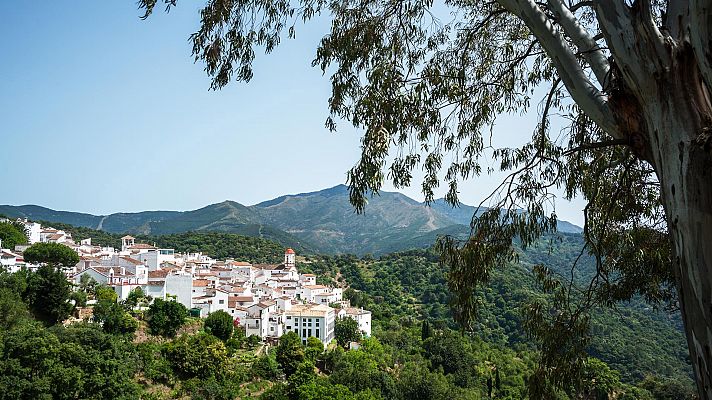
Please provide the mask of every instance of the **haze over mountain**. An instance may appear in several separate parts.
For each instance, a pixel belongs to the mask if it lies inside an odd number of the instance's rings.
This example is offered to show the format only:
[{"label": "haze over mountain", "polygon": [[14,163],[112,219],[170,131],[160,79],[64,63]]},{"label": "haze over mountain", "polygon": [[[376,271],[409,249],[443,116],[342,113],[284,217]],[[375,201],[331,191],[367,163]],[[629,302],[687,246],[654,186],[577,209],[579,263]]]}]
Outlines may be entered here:
[{"label": "haze over mountain", "polygon": [[[463,204],[454,208],[440,198],[429,206],[396,192],[382,192],[370,199],[363,215],[356,214],[348,199],[348,188],[342,184],[334,187],[314,192],[283,196],[251,206],[246,206],[233,201],[226,201],[190,211],[147,211],[135,213],[118,213],[102,216],[74,212],[58,211],[35,205],[12,206],[0,205],[0,213],[12,217],[25,217],[30,219],[64,223],[117,233],[151,234],[157,235],[195,231],[211,231],[228,232],[269,238],[288,245],[293,245],[323,253],[379,254],[431,245],[439,235],[466,235],[469,230],[469,222],[478,208]],[[558,225],[561,232],[580,233],[582,228],[561,220]]]}]

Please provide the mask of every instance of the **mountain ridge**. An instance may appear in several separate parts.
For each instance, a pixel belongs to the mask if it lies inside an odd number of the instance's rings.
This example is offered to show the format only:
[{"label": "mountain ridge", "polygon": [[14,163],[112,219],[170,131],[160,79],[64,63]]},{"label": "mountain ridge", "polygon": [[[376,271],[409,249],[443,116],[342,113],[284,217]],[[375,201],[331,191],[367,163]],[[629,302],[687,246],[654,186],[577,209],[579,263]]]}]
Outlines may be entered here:
[{"label": "mountain ridge", "polygon": [[[483,211],[465,203],[453,208],[442,199],[437,199],[429,205],[415,200],[402,193],[382,191],[370,197],[364,213],[357,214],[349,202],[348,189],[344,184],[317,191],[284,195],[249,206],[229,200],[186,211],[148,211],[99,215],[77,212],[59,211],[36,205],[0,205],[0,215],[69,224],[116,233],[163,235],[192,231],[205,232],[210,231],[236,233],[269,238],[287,244],[299,243],[302,247],[325,253],[379,254],[429,246],[442,233],[465,237],[469,232],[472,215]],[[560,232],[579,233],[582,229],[566,221],[559,221]]]}]

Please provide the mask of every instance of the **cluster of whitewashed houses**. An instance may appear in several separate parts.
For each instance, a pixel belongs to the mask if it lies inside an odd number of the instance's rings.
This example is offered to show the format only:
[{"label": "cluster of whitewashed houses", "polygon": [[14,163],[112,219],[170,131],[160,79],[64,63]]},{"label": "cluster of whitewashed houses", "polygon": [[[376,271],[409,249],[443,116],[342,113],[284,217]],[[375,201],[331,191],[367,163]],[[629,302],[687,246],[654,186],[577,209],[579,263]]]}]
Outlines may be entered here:
[{"label": "cluster of whitewashed houses", "polygon": [[[371,311],[350,307],[349,301],[342,298],[342,288],[318,285],[314,274],[300,274],[296,268],[295,253],[291,248],[285,251],[283,263],[277,265],[267,264],[253,264],[232,260],[219,261],[200,253],[185,254],[143,243],[136,243],[133,237],[124,235],[120,251],[111,247],[92,246],[90,238],[75,244],[68,232],[49,228],[43,228],[40,224],[24,221],[30,244],[38,242],[53,242],[65,244],[78,252],[81,260],[74,268],[66,272],[68,278],[78,284],[85,275],[99,283],[112,287],[121,299],[126,299],[131,291],[137,288],[154,298],[174,299],[204,317],[213,312],[222,310],[232,315],[236,323],[244,327],[248,336],[256,335],[265,340],[274,339],[289,331],[295,331],[304,341],[313,335],[327,345],[334,337],[335,318],[349,317],[355,319],[364,335],[371,336]],[[23,267],[34,268],[25,263],[21,254],[26,247],[20,246],[12,250],[0,249],[0,264],[13,272]]]}]

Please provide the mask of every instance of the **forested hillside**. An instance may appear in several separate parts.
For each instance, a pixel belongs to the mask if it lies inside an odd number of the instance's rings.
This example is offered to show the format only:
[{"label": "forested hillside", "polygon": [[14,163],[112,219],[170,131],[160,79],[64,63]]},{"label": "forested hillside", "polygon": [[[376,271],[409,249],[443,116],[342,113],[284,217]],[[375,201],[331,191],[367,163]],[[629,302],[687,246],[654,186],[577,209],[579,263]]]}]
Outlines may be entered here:
[{"label": "forested hillside", "polygon": [[[322,283],[347,284],[358,291],[348,291],[353,303],[373,311],[374,317],[384,321],[405,319],[426,320],[436,326],[447,326],[458,329],[452,318],[445,270],[437,261],[437,255],[430,251],[418,251],[391,254],[377,259],[348,256],[322,256],[312,258],[299,268],[319,274]],[[657,310],[638,300],[618,306],[616,310],[600,309],[593,314],[593,336],[589,352],[620,371],[623,380],[634,383],[648,375],[659,375],[692,385],[685,338],[679,327],[679,317]],[[491,285],[478,291],[479,317],[475,323],[473,335],[488,342],[510,347],[522,344],[530,347],[531,343],[522,326],[522,306],[533,299],[544,296],[532,276],[530,260],[543,256],[535,248],[523,254],[521,262],[493,272]],[[553,256],[548,265],[555,269],[565,269],[567,258]],[[544,252],[545,245],[538,250]]]},{"label": "forested hillside", "polygon": [[[394,253],[377,258],[370,257],[310,255],[299,267],[300,271],[317,273],[320,283],[347,286],[359,291],[355,296],[355,304],[373,311],[374,317],[380,320],[403,318],[426,319],[435,325],[458,329],[452,318],[445,268],[438,263],[438,256],[431,250],[414,250],[409,252]],[[622,373],[622,378],[628,382],[638,381],[648,374],[665,376],[691,384],[687,349],[679,315],[655,309],[638,298],[631,302],[620,304],[614,309],[599,308],[592,318],[593,340],[589,347],[590,354],[600,358]],[[524,251],[519,250],[519,263],[494,271],[492,285],[477,292],[481,304],[474,331],[476,336],[488,342],[507,346],[530,342],[521,324],[521,307],[536,296],[542,296],[531,272],[532,265],[544,264],[556,272],[567,274],[582,245],[582,238],[575,234],[557,234]],[[219,259],[230,258],[258,263],[281,261],[283,245],[272,241],[226,233],[187,233],[158,236],[139,235],[137,240],[182,251],[200,251]],[[58,228],[70,231],[77,240],[92,237],[95,243],[120,247],[120,235],[60,224],[53,224]],[[583,258],[577,266],[577,279],[583,279],[592,273],[592,260]],[[302,255],[307,250],[297,248]]]},{"label": "forested hillside", "polygon": [[[318,341],[302,345],[294,334],[283,335],[277,347],[264,347],[256,337],[245,338],[241,329],[233,330],[230,316],[223,327],[213,320],[185,319],[185,310],[175,326],[158,325],[156,313],[168,312],[152,306],[145,311],[135,311],[132,306],[149,300],[138,294],[122,302],[101,287],[80,286],[79,293],[98,300],[93,316],[104,323],[76,323],[69,326],[51,326],[32,316],[34,292],[54,290],[36,285],[37,278],[33,273],[0,274],[0,377],[0,399],[73,398],[118,399],[236,399],[259,398],[266,400],[374,400],[525,399],[538,352],[519,330],[516,307],[511,303],[511,298],[524,298],[536,289],[527,285],[515,285],[512,280],[498,279],[501,294],[493,289],[482,293],[484,313],[478,331],[466,335],[452,329],[443,289],[443,270],[438,268],[431,252],[411,252],[391,255],[378,260],[349,257],[315,257],[300,264],[300,269],[323,273],[322,281],[351,282],[358,290],[348,289],[347,294],[355,304],[374,309],[374,337],[362,340],[360,350],[346,351],[333,343],[326,351]],[[551,399],[640,399],[692,399],[689,382],[675,359],[663,347],[678,344],[661,342],[646,355],[655,360],[640,364],[642,358],[632,359],[622,374],[596,358],[589,358],[580,380],[564,390],[553,392]],[[254,254],[253,261],[270,257],[264,243],[243,242],[243,254]],[[606,347],[631,357],[630,350],[613,341]],[[652,363],[670,363],[672,374],[656,370]],[[637,329],[638,338],[652,333]]]},{"label": "forested hillside", "polygon": [[[194,357],[200,358],[200,346],[216,346],[216,342],[198,334],[170,341],[147,336],[142,322],[140,345],[130,341],[132,335],[108,335],[93,325],[45,329],[30,320],[3,318],[12,327],[2,337],[5,349],[13,349],[17,340],[56,343],[59,349],[69,346],[89,346],[81,351],[89,356],[97,351],[93,346],[111,346],[117,349],[116,357],[140,357],[142,362],[105,373],[146,377],[130,380],[107,377],[100,378],[111,380],[132,396],[146,390],[153,393],[144,398],[169,398],[179,394],[205,398],[231,398],[248,395],[247,386],[256,390],[266,399],[293,398],[375,398],[486,398],[491,390],[495,397],[517,399],[525,397],[527,382],[537,360],[536,345],[522,328],[522,307],[531,300],[546,298],[534,280],[531,267],[542,262],[555,271],[566,272],[580,247],[580,235],[557,235],[519,254],[519,263],[494,271],[491,286],[478,290],[479,316],[472,332],[462,335],[453,320],[445,269],[433,250],[416,250],[375,257],[307,255],[298,262],[299,271],[318,273],[318,283],[347,287],[345,295],[356,306],[372,310],[374,320],[374,338],[359,352],[330,351],[313,357],[319,374],[304,373],[308,382],[300,382],[298,391],[293,377],[280,384],[280,365],[273,359],[254,355],[255,348],[244,339],[222,344],[217,369],[229,372],[200,375],[183,371],[180,362],[169,357],[171,346],[196,346]],[[597,310],[592,317],[593,339],[587,350],[592,357],[590,373],[607,375],[605,389],[591,382],[561,395],[563,400],[583,391],[626,392],[633,398],[687,398],[692,387],[685,340],[679,328],[680,318],[637,301],[619,305],[616,310]],[[208,232],[153,236],[140,236],[138,240],[182,251],[201,251],[214,257],[254,262],[280,262],[284,246],[276,242],[233,234]],[[7,310],[27,310],[25,283],[3,273],[0,288]],[[119,235],[54,223],[57,228],[70,231],[77,240],[91,237],[95,244],[120,246]],[[63,358],[56,352],[53,360],[71,370],[81,369],[82,360]],[[17,361],[22,368],[6,370],[0,375],[14,376],[28,366],[29,359]],[[585,260],[579,269],[582,280],[591,270]],[[76,343],[78,335],[88,335],[94,342]],[[40,378],[52,382],[61,378],[53,375]],[[435,382],[434,388],[424,389],[425,382]],[[84,386],[83,391],[105,390]],[[656,393],[656,397],[646,397],[648,392]],[[134,314],[134,318],[143,319],[143,314]],[[418,384],[422,393],[413,393]],[[30,315],[23,311],[15,314]]]}]

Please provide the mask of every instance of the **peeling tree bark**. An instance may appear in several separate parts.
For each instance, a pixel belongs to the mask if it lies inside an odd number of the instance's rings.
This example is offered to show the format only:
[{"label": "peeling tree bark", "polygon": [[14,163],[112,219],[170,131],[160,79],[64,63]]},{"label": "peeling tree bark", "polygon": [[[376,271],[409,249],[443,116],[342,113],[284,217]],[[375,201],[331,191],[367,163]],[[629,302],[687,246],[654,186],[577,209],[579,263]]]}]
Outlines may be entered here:
[{"label": "peeling tree bark", "polygon": [[658,104],[646,104],[647,116],[651,129],[651,147],[656,150],[653,156],[654,163],[662,188],[662,195],[675,257],[673,263],[678,286],[679,300],[691,358],[701,399],[712,399],[712,158],[710,128],[710,104],[692,51],[689,47],[680,50],[673,69],[667,79],[669,94]]},{"label": "peeling tree bark", "polygon": [[655,165],[662,188],[662,195],[674,252],[673,266],[677,281],[680,305],[691,358],[701,399],[712,399],[712,184],[712,158],[710,148],[709,128],[700,124],[699,115],[695,109],[680,101],[687,93],[678,87],[667,103],[655,108],[662,112],[656,115],[649,113],[648,119],[654,134],[652,144],[657,150],[654,157]]}]

